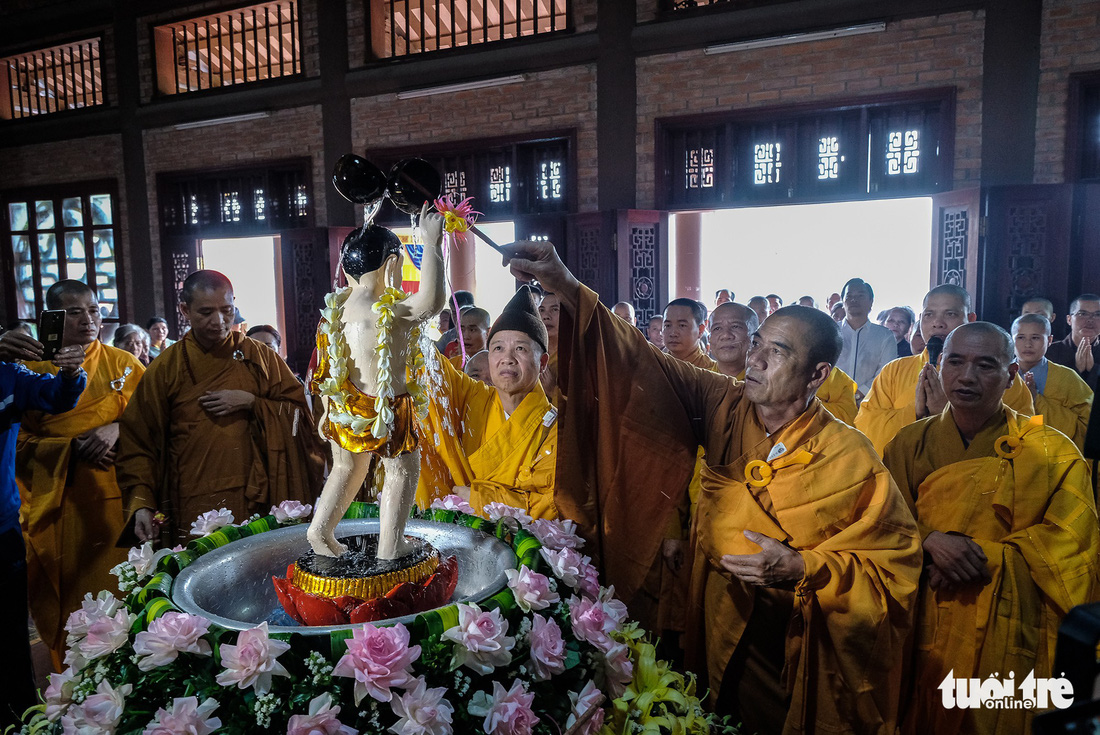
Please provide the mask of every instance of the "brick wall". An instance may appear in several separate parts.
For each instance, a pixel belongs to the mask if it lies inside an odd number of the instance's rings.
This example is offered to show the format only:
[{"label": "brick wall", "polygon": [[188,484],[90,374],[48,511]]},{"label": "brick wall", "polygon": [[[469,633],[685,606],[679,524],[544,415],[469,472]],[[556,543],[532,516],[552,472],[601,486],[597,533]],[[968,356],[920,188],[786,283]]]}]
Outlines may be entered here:
[{"label": "brick wall", "polygon": [[135,289],[129,254],[137,239],[131,237],[125,225],[127,218],[127,206],[122,169],[121,135],[105,135],[50,143],[3,149],[4,177],[1,186],[5,189],[16,189],[76,182],[109,179],[117,182],[118,197],[116,211],[120,241],[116,243],[116,251],[120,254],[124,292],[121,297],[130,318],[141,315],[134,315],[132,295]]},{"label": "brick wall", "polygon": [[977,184],[980,176],[982,59],[984,30],[984,10],[891,22],[884,33],[707,56],[702,49],[640,58],[637,67],[638,101],[638,205],[642,208],[653,207],[655,179],[654,119],[658,118],[856,97],[953,85],[957,89],[954,188]]},{"label": "brick wall", "polygon": [[308,156],[312,159],[313,208],[316,226],[327,226],[325,199],[327,192],[326,174],[323,170],[322,120],[320,106],[309,106],[272,112],[269,118],[180,131],[173,128],[163,128],[145,131],[144,146],[146,161],[146,179],[149,195],[150,231],[148,235],[153,260],[155,303],[163,303],[160,232],[156,179],[158,173],[252,166],[261,162]]},{"label": "brick wall", "polygon": [[1100,69],[1100,28],[1097,23],[1100,12],[1100,0],[1045,0],[1043,4],[1040,62],[1040,75],[1037,105],[1035,165],[1035,183],[1059,183],[1064,182],[1069,74]]},{"label": "brick wall", "polygon": [[596,140],[596,94],[594,65],[583,65],[532,74],[526,82],[459,93],[447,96],[439,95],[402,101],[391,95],[352,99],[353,140],[357,152],[497,136],[519,135],[566,128],[577,128],[578,172],[578,211],[593,211],[597,205]]},{"label": "brick wall", "polygon": [[366,35],[367,31],[366,4],[365,0],[349,0],[347,4],[346,29],[347,33],[349,69],[361,68],[366,62]]},{"label": "brick wall", "polygon": [[[144,16],[138,19],[138,60],[140,72],[140,98],[143,103],[150,101],[154,98],[156,74],[155,56],[152,41],[153,27],[189,17],[200,17],[236,8],[241,5],[227,4],[225,0],[210,0],[204,3],[199,3],[157,14]],[[316,3],[322,0],[298,0],[301,34],[299,41],[299,49],[302,56],[303,70],[307,77],[319,76],[319,46]]]}]

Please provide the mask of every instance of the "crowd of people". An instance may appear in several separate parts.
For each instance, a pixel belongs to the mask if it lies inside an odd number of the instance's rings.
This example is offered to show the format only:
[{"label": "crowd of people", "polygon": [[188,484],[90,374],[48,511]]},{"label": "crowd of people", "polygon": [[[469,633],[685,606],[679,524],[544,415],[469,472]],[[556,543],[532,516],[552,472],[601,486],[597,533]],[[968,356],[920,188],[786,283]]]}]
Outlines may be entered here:
[{"label": "crowd of people", "polygon": [[[576,522],[604,576],[638,620],[709,687],[711,706],[744,722],[745,732],[1024,732],[1035,709],[945,709],[939,694],[945,680],[1051,674],[1057,627],[1073,606],[1096,600],[1100,576],[1100,535],[1093,473],[1082,455],[1100,363],[1100,296],[1085,293],[1069,303],[1066,339],[1054,342],[1055,308],[1048,298],[1030,299],[1010,326],[978,321],[966,290],[946,283],[930,289],[917,312],[903,305],[875,313],[872,284],[853,277],[820,306],[810,295],[787,307],[776,293],[740,301],[728,288],[716,292],[713,306],[678,297],[645,324],[628,301],[607,308],[564,267],[549,243],[509,245],[512,273],[526,282],[499,315],[489,314],[464,290],[451,294],[441,317],[423,428],[390,454],[420,451],[418,506],[457,494],[475,509],[502,502],[533,517]],[[19,590],[59,672],[64,666],[65,622],[87,593],[115,586],[109,572],[135,543],[185,544],[197,515],[226,507],[239,522],[287,498],[313,503],[335,454],[364,451],[354,436],[341,435],[319,386],[331,374],[320,339],[315,371],[303,381],[279,358],[280,334],[267,324],[241,331],[231,282],[215,271],[198,271],[185,280],[179,309],[191,328],[174,343],[164,318],[116,329],[111,347],[100,341],[102,324],[95,292],[80,281],[58,281],[46,293],[46,307],[66,311],[62,349],[45,362],[42,344],[16,324],[0,336],[0,405],[6,433],[0,456],[0,550],[9,589]],[[6,605],[2,634],[20,660],[5,672],[5,725],[31,697],[24,608]]]}]

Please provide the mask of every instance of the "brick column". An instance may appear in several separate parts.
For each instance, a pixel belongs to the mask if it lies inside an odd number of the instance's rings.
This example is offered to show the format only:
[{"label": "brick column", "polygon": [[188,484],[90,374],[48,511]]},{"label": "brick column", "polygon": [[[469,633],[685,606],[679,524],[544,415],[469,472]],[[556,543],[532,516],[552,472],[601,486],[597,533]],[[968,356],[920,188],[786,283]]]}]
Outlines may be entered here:
[{"label": "brick column", "polygon": [[676,266],[676,282],[672,298],[686,297],[702,301],[700,296],[702,240],[701,236],[702,212],[677,213],[675,250]]}]

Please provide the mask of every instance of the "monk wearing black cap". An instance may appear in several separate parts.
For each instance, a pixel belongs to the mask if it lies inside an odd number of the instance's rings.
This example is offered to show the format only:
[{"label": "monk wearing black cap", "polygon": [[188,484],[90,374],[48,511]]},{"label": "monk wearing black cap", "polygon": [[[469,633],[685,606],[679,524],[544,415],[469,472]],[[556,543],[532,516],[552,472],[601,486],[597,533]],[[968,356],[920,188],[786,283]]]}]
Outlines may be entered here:
[{"label": "monk wearing black cap", "polygon": [[558,518],[553,496],[557,442],[556,413],[538,379],[549,359],[547,330],[539,315],[531,289],[524,285],[513,297],[490,330],[488,344],[489,369],[493,385],[488,386],[461,373],[443,359],[443,396],[432,395],[429,413],[431,443],[425,442],[417,500],[425,508],[434,498],[454,493],[467,496],[472,507],[480,513],[488,503],[499,502],[521,509],[534,518]]}]

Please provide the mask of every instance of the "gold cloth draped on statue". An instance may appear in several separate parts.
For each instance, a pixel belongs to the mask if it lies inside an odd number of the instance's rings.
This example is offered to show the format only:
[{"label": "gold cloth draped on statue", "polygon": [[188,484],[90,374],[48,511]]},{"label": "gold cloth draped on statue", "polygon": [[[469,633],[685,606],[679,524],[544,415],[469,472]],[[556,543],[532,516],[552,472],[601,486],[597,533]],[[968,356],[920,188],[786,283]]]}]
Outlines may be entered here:
[{"label": "gold cloth draped on statue", "polygon": [[[410,394],[406,393],[394,397],[392,405],[394,419],[390,433],[380,440],[369,432],[365,435],[355,434],[348,428],[335,423],[326,416],[322,429],[326,438],[336,441],[341,448],[354,453],[372,452],[386,458],[392,458],[415,450],[418,444],[415,402]],[[347,395],[346,404],[351,415],[372,421],[378,416],[375,407],[376,397],[366,394],[348,378],[341,387]],[[327,335],[319,329],[316,336],[317,364],[311,376],[309,387],[313,395],[321,396],[320,384],[330,377],[328,349],[329,344]]]},{"label": "gold cloth draped on statue", "polygon": [[885,462],[915,510],[923,537],[933,530],[968,535],[983,549],[993,581],[955,591],[935,590],[922,583],[914,635],[913,681],[907,688],[913,698],[905,710],[905,733],[1028,733],[1034,711],[943,709],[939,685],[951,670],[957,679],[997,677],[1004,679],[1014,670],[1017,684],[1033,670],[1037,677],[1051,675],[1058,625],[1072,606],[1097,600],[1100,538],[1088,467],[1076,447],[1063,435],[1006,407],[965,446],[949,410],[904,429],[887,448]]},{"label": "gold cloth draped on statue", "polygon": [[[153,361],[122,421],[118,484],[126,491],[127,518],[143,506],[166,512],[174,532],[165,540],[168,546],[187,539],[190,525],[201,513],[222,507],[230,509],[239,523],[255,512],[267,513],[271,506],[289,498],[312,503],[321,487],[321,469],[314,448],[314,426],[302,386],[279,356],[269,348],[236,332],[208,353],[188,334]],[[252,408],[216,418],[203,409],[198,399],[209,391],[243,390],[257,396]]]},{"label": "gold cloth draped on statue", "polygon": [[435,499],[452,493],[455,486],[471,487],[470,504],[479,514],[489,502],[500,502],[523,510],[534,518],[558,519],[554,496],[558,434],[556,416],[539,382],[508,418],[505,414],[496,390],[461,373],[445,359],[440,359],[443,384],[438,393],[431,390],[426,432],[422,435],[421,475],[417,493],[417,504],[424,509]]},{"label": "gold cloth draped on statue", "polygon": [[[916,387],[921,369],[928,361],[928,354],[926,350],[919,354],[894,360],[887,364],[875,379],[870,391],[861,403],[854,425],[870,439],[876,450],[881,456],[886,446],[902,428],[916,421]],[[1025,415],[1032,416],[1035,412],[1031,394],[1017,374],[1003,398],[1005,405]]]},{"label": "gold cloth draped on statue", "polygon": [[[91,429],[118,422],[145,369],[133,354],[95,341],[85,349],[84,368],[88,375],[87,386],[74,410],[56,415],[27,412],[18,440],[16,471],[22,500],[23,531],[27,544],[30,607],[40,636],[56,653],[63,653],[65,634],[63,627],[68,615],[79,607],[85,593],[116,588],[117,580],[108,571],[126,558],[126,551],[115,546],[126,522],[115,468],[102,469],[76,458],[71,440]],[[26,365],[34,372],[56,374],[59,370],[49,362],[33,362]]]},{"label": "gold cloth draped on statue", "polygon": [[[892,733],[898,693],[898,674],[921,562],[917,529],[902,497],[864,437],[830,415],[815,398],[807,412],[769,439],[743,392],[743,385],[730,377],[701,370],[665,356],[627,324],[600,305],[594,292],[582,287],[576,316],[563,315],[560,346],[566,402],[559,451],[557,500],[562,515],[577,521],[604,575],[629,604],[656,557],[663,533],[680,498],[668,488],[687,488],[699,445],[704,445],[707,461],[694,528],[696,543],[690,604],[697,618],[688,620],[689,654],[706,661],[719,680],[708,683],[717,696],[728,656],[750,619],[755,599],[771,592],[730,581],[718,568],[718,554],[760,551],[740,535],[745,528],[778,537],[802,552],[807,572],[786,639],[788,673],[783,683],[792,705],[787,731],[795,732],[799,726],[819,731]],[[769,485],[754,492],[745,483],[744,467],[753,460],[765,460],[776,451],[801,461],[808,451],[810,461],[773,470]]]}]

